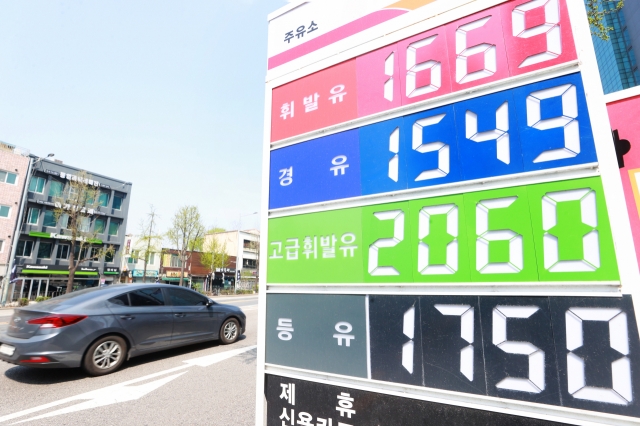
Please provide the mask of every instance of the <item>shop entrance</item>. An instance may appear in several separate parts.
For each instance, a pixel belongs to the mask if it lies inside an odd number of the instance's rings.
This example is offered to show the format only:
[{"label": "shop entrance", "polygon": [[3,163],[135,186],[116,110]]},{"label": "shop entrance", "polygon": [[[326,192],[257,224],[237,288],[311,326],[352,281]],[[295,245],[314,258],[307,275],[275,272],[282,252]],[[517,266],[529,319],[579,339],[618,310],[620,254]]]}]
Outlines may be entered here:
[{"label": "shop entrance", "polygon": [[42,279],[38,278],[39,279],[24,279],[22,282],[22,287],[20,291],[20,298],[26,298],[30,301],[34,301],[37,297],[42,296],[48,296],[49,284],[49,278]]}]

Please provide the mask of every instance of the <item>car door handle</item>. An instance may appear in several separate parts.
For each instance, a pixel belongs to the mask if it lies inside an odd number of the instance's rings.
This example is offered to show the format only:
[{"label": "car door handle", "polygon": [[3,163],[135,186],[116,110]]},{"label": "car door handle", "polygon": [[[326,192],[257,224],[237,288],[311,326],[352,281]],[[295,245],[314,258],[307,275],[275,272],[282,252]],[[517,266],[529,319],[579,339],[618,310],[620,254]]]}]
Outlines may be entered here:
[{"label": "car door handle", "polygon": [[131,320],[135,319],[135,316],[120,316],[121,319],[126,320]]},{"label": "car door handle", "polygon": [[177,313],[173,315],[176,315],[174,316],[179,318],[186,317],[186,314],[181,313]]}]

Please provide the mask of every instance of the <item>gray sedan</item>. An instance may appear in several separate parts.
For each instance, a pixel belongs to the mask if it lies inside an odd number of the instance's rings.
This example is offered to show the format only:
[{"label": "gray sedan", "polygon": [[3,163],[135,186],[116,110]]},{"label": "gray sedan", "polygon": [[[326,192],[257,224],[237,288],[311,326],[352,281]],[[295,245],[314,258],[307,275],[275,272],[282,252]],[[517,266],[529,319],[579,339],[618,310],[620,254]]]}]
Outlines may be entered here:
[{"label": "gray sedan", "polygon": [[0,359],[16,365],[45,368],[66,368],[81,367],[90,375],[104,375],[117,370],[125,360],[135,356],[205,341],[218,339],[224,344],[234,343],[245,330],[246,316],[239,308],[229,305],[219,304],[192,290],[170,285],[152,284],[129,284],[81,290],[24,308],[16,309],[12,317],[6,334],[0,334]]}]

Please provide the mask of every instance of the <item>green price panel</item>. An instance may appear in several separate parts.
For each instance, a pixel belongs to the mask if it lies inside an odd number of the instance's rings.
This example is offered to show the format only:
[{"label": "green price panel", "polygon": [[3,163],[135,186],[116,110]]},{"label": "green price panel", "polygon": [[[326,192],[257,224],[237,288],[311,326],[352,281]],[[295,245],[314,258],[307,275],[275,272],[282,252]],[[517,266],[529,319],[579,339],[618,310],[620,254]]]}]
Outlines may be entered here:
[{"label": "green price panel", "polygon": [[269,219],[268,282],[285,284],[322,283],[403,283],[579,281],[618,281],[619,277],[605,200],[600,177],[589,178],[486,191]]}]

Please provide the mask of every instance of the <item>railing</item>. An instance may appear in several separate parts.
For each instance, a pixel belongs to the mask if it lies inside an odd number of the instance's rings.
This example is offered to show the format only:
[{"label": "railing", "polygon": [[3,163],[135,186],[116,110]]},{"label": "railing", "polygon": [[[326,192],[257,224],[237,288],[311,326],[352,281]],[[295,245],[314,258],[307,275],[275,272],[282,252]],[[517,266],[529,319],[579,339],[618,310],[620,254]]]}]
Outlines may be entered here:
[{"label": "railing", "polygon": [[15,154],[27,157],[30,155],[30,150],[26,148],[14,145],[4,142],[0,141],[0,150],[9,151],[15,153]]}]

